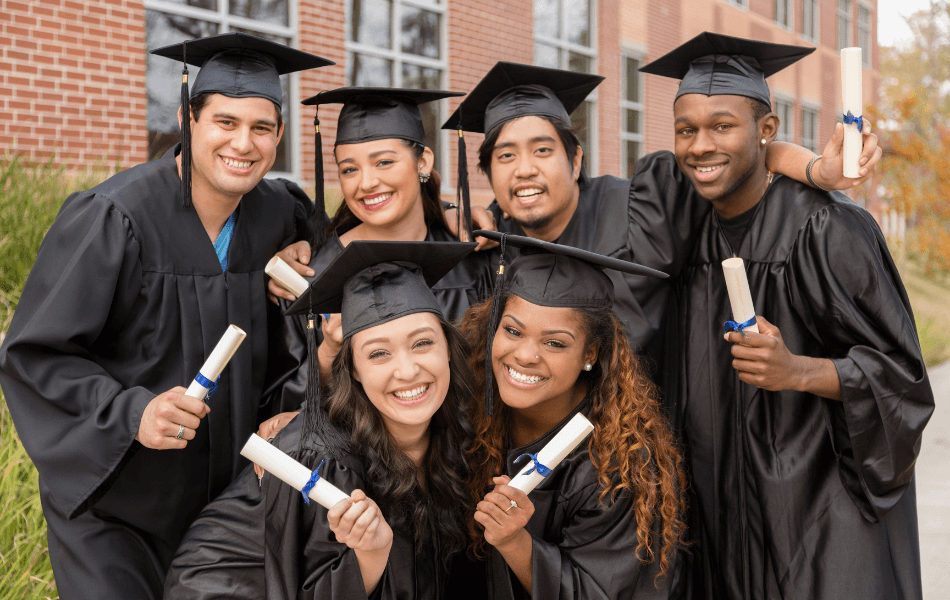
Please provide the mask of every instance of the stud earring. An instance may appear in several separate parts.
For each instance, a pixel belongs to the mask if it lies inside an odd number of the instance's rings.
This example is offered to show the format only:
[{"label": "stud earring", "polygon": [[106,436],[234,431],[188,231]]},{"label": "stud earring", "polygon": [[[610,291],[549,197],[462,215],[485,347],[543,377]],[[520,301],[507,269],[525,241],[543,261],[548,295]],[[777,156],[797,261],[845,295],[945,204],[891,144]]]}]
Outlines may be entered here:
[{"label": "stud earring", "polygon": [[428,182],[430,180],[431,174],[429,173],[424,173],[420,172],[419,175],[419,181],[424,184]]},{"label": "stud earring", "polygon": [[761,141],[762,146],[767,144],[767,141],[764,137]]},{"label": "stud earring", "polygon": [[593,365],[591,363],[587,363],[584,368],[585,371],[591,371]]}]

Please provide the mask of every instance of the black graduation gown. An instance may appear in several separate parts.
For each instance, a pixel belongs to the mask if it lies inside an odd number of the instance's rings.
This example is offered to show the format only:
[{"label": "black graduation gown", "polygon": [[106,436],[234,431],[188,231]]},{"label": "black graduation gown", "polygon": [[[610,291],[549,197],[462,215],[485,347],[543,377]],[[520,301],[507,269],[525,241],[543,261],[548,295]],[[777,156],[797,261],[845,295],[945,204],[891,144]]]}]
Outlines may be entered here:
[{"label": "black graduation gown", "polygon": [[[687,257],[690,244],[704,217],[710,210],[710,204],[700,197],[678,167],[672,153],[664,151],[651,154],[639,159],[632,179],[603,176],[594,178],[582,177],[579,183],[580,191],[578,207],[564,231],[555,242],[620,259],[639,263],[672,275],[678,272]],[[616,298],[613,310],[624,326],[633,350],[641,352],[647,349],[660,328],[670,289],[668,281],[607,270],[607,275],[614,281]],[[500,231],[524,236],[522,228],[512,220],[504,218],[496,201],[489,207],[494,213]],[[510,262],[517,254],[517,249],[507,248],[506,260]],[[492,265],[497,264],[497,250],[492,257]]]},{"label": "black graduation gown", "polygon": [[[206,507],[187,534],[172,564],[166,581],[165,598],[169,600],[204,600],[234,598],[349,600],[367,597],[355,552],[337,541],[328,525],[327,510],[315,502],[305,505],[300,491],[266,473],[259,489],[255,473],[249,467],[221,496]],[[413,540],[403,532],[395,531],[387,567],[371,599],[435,600],[443,597],[445,575],[434,542],[417,552]],[[339,460],[329,459],[321,470],[321,476],[349,494],[356,488],[368,490],[361,461],[352,454],[344,454]],[[296,418],[279,434],[274,443],[285,452],[296,457],[302,419]]]},{"label": "black graduation gown", "polygon": [[[305,398],[307,379],[307,320],[305,314],[285,318],[273,335],[280,340],[273,345],[280,354],[271,364],[277,370],[268,376],[269,386],[265,393],[266,403],[279,408],[278,412],[297,411]],[[483,253],[472,253],[456,266],[431,289],[447,320],[457,323],[470,306],[490,297],[493,283],[489,261],[490,257]],[[333,233],[321,249],[312,256],[309,265],[316,275],[308,280],[314,280],[345,250],[338,235]],[[447,230],[429,228],[425,241],[458,241]],[[281,300],[281,309],[289,308],[289,302]],[[318,330],[318,343],[322,342],[322,330]]]},{"label": "black graduation gown", "polygon": [[[764,195],[736,254],[721,233],[717,215],[709,212],[690,259],[677,280],[664,335],[666,346],[665,403],[687,449],[693,488],[691,531],[696,541],[695,597],[760,599],[921,598],[921,588],[916,507],[913,473],[922,431],[935,406],[918,344],[912,310],[882,235],[868,213],[840,194],[826,194],[779,176]],[[731,364],[730,344],[723,340],[723,322],[732,318],[721,261],[737,254],[744,259],[756,312],[777,326],[791,353],[833,359],[841,384],[842,402],[793,391],[769,392],[740,382]]]},{"label": "black graduation gown", "polygon": [[[644,566],[636,556],[637,522],[633,506],[634,495],[628,492],[620,493],[612,504],[601,505],[599,498],[601,488],[596,479],[597,473],[590,460],[587,443],[584,442],[552,471],[529,496],[536,509],[525,528],[532,536],[532,594],[528,595],[499,552],[493,548],[486,566],[490,599],[495,600],[512,600],[530,597],[537,600],[652,599],[669,598],[671,577],[667,576],[659,580],[659,590],[653,583],[659,571],[659,560]],[[524,466],[525,462],[513,462],[524,453],[537,454],[577,412],[590,413],[586,399],[559,424],[539,439],[525,446],[508,450],[506,457],[506,473],[513,478]]]},{"label": "black graduation gown", "polygon": [[[182,209],[175,147],[158,160],[120,172],[95,188],[70,195],[44,240],[0,352],[0,382],[20,437],[39,472],[41,496],[47,520],[54,571],[62,597],[144,597],[160,591],[165,569],[190,522],[248,463],[238,455],[241,442],[258,427],[258,408],[266,370],[268,317],[263,268],[269,258],[286,244],[307,236],[313,206],[303,192],[289,181],[265,180],[244,196],[237,210],[227,269],[223,274],[212,243],[193,208]],[[144,408],[154,396],[178,385],[187,387],[230,323],[249,334],[219,380],[217,392],[208,402],[212,409],[185,450],[149,450],[134,440]],[[127,581],[102,566],[117,563],[129,572]]]}]

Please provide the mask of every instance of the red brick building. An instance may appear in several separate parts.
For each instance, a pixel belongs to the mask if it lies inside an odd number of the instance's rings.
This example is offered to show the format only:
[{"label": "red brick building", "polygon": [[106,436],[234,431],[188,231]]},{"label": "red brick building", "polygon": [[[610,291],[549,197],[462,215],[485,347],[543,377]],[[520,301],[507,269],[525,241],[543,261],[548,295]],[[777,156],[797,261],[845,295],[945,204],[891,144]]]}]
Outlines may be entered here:
[{"label": "red brick building", "polygon": [[[180,66],[166,59],[148,56],[145,50],[189,38],[239,29],[281,41],[334,60],[338,65],[285,78],[285,114],[289,124],[275,170],[311,186],[314,153],[311,124],[314,109],[296,102],[322,90],[347,85],[384,85],[469,91],[498,59],[600,73],[608,78],[573,117],[585,126],[582,135],[590,173],[626,175],[637,155],[672,147],[672,104],[677,82],[637,73],[636,68],[704,30],[774,42],[817,46],[820,50],[770,79],[774,108],[783,121],[782,137],[818,150],[830,136],[840,113],[839,47],[860,45],[865,48],[864,97],[867,105],[876,101],[879,85],[879,53],[876,41],[876,0],[82,0],[1,0],[0,9],[0,145],[42,161],[53,155],[77,169],[90,164],[131,166],[157,155],[177,139],[177,109]],[[430,108],[426,117],[447,194],[455,192],[455,136],[436,129],[457,105],[458,100]],[[479,136],[467,136],[474,193],[481,201],[491,197],[486,180],[473,169]],[[320,117],[327,148],[333,144],[336,110],[323,106]],[[326,158],[328,186],[336,179],[336,167]]]}]

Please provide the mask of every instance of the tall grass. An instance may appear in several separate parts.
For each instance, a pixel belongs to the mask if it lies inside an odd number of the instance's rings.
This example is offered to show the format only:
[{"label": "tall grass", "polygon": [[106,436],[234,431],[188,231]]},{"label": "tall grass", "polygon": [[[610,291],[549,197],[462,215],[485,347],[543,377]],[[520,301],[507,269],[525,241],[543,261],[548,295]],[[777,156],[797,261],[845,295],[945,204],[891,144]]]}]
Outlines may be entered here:
[{"label": "tall grass", "polygon": [[[109,174],[100,164],[81,176],[67,174],[63,168],[56,165],[55,157],[43,164],[27,164],[18,156],[8,152],[0,158],[0,342],[9,324],[41,242],[66,197],[72,190],[89,188]],[[39,500],[37,471],[27,455],[16,432],[4,398],[0,395],[0,600],[27,599],[58,599],[47,550],[46,525]]]}]

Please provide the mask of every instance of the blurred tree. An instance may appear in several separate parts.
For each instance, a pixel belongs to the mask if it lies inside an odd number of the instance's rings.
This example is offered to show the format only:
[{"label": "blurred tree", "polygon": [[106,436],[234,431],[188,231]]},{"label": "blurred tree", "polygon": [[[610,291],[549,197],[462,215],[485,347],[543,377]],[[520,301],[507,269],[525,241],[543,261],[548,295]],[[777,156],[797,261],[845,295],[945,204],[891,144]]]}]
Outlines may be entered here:
[{"label": "blurred tree", "polygon": [[884,197],[890,199],[891,208],[905,214],[914,233],[908,240],[909,250],[921,258],[928,275],[939,273],[950,274],[950,1],[932,1],[929,9],[917,12],[906,19],[913,34],[913,40],[907,44],[881,48],[882,100],[880,106],[869,109],[868,114],[875,124],[885,150],[881,168]]}]

